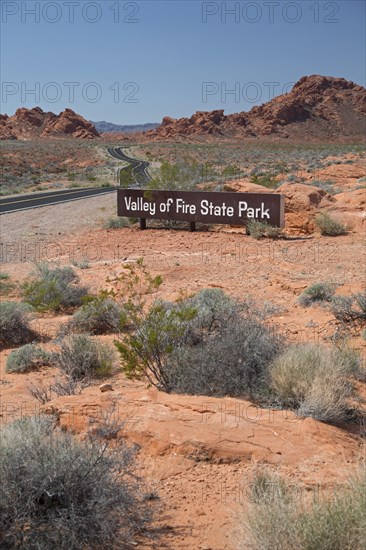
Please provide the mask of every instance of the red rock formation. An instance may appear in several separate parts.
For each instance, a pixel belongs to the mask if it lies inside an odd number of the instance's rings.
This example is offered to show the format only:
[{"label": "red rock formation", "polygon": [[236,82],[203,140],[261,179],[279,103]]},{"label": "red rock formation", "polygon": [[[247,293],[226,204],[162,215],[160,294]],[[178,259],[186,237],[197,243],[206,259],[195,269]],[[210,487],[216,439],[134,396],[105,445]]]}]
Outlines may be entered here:
[{"label": "red rock formation", "polygon": [[70,135],[84,139],[91,139],[99,135],[93,125],[82,117],[70,109],[65,109],[59,116],[54,119],[49,121],[45,126],[42,133],[42,136],[53,135]]},{"label": "red rock formation", "polygon": [[13,116],[0,115],[0,139],[30,139],[38,137],[65,137],[70,136],[83,139],[91,139],[100,136],[92,124],[70,109],[66,109],[58,115],[51,112],[44,112],[39,106],[32,109],[19,108]]},{"label": "red rock formation", "polygon": [[299,139],[328,139],[336,137],[363,137],[366,126],[366,89],[359,85],[341,78],[337,78],[314,75],[301,78],[289,93],[281,95],[262,105],[254,107],[248,112],[243,112],[225,116],[223,109],[210,112],[197,112],[189,118],[175,119],[166,116],[159,127],[146,133],[145,137],[159,139],[191,136],[216,135],[246,137],[258,137],[269,136]]}]

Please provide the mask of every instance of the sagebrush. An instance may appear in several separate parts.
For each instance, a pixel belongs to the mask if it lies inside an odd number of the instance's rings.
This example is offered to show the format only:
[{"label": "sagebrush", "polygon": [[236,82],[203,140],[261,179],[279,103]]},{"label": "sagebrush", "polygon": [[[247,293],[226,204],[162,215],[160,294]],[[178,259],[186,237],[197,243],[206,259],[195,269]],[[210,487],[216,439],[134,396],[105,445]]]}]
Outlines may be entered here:
[{"label": "sagebrush", "polygon": [[336,285],[332,283],[314,283],[314,284],[306,288],[300,296],[299,299],[299,304],[306,307],[314,303],[321,302],[330,302],[334,295],[336,289]]},{"label": "sagebrush", "polygon": [[98,295],[84,298],[84,302],[80,309],[76,312],[63,330],[65,332],[80,332],[94,334],[114,333],[120,331],[121,320],[123,313],[122,306],[114,300],[106,293],[103,292]]},{"label": "sagebrush", "polygon": [[145,497],[143,482],[134,474],[134,450],[121,442],[113,447],[98,437],[80,442],[71,435],[55,427],[52,419],[39,417],[23,419],[3,427],[0,442],[0,513],[1,525],[0,536],[2,548],[25,550],[48,550],[52,548],[59,550],[110,549],[128,548],[134,537],[142,532],[151,520],[151,505]]},{"label": "sagebrush", "polygon": [[36,335],[29,325],[32,318],[32,307],[26,304],[9,301],[0,301],[0,342],[1,346],[12,346],[26,343],[35,339]]},{"label": "sagebrush", "polygon": [[115,354],[114,350],[109,344],[98,341],[85,334],[81,334],[64,338],[60,346],[60,351],[53,354],[52,359],[53,364],[59,368],[63,374],[74,381],[81,380],[88,380],[109,375],[112,371],[115,364]]},{"label": "sagebrush", "polygon": [[49,310],[54,311],[66,310],[78,306],[82,305],[82,299],[88,292],[87,288],[79,285],[79,279],[73,268],[69,266],[61,267],[58,266],[54,267],[46,263],[41,263],[36,265],[36,270],[31,281],[25,283],[23,287],[23,293],[24,301],[30,304],[38,311],[45,311]]},{"label": "sagebrush", "polygon": [[16,372],[18,373],[22,373],[37,369],[50,361],[50,354],[45,351],[39,346],[32,344],[27,344],[11,352],[7,360],[6,367],[6,371],[12,373]]}]

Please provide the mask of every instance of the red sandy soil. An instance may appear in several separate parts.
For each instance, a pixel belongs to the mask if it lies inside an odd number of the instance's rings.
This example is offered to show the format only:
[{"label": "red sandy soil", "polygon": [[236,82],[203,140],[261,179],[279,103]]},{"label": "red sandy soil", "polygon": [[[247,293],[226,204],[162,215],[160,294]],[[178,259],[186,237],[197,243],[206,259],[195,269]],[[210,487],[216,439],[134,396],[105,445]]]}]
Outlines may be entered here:
[{"label": "red sandy soil", "polygon": [[[101,393],[97,384],[83,390],[81,395],[55,399],[41,408],[43,412],[56,414],[59,424],[83,437],[90,422],[101,420],[102,411],[114,408],[126,422],[124,433],[129,441],[139,443],[138,470],[159,495],[161,511],[154,527],[161,530],[161,538],[155,542],[139,543],[140,548],[231,550],[238,547],[234,537],[236,522],[235,514],[243,503],[245,513],[247,484],[254,471],[263,466],[278,472],[300,486],[305,495],[319,487],[326,492],[343,483],[365,457],[364,441],[356,429],[326,425],[309,418],[299,419],[293,412],[258,409],[249,402],[227,398],[220,399],[195,396],[169,395],[147,387],[146,383],[129,381],[120,372],[109,379],[114,391]],[[365,276],[361,268],[366,262],[363,231],[355,231],[343,237],[330,238],[313,235],[278,241],[257,241],[243,234],[242,229],[228,228],[190,233],[184,230],[149,229],[143,232],[136,227],[117,230],[96,229],[91,226],[60,237],[59,243],[63,252],[56,257],[63,263],[70,263],[66,244],[72,240],[76,252],[81,253],[87,249],[90,259],[90,269],[77,270],[82,282],[88,284],[93,292],[107,287],[106,277],[121,274],[124,265],[142,256],[152,274],[162,273],[164,280],[160,293],[161,297],[172,299],[178,296],[180,291],[194,292],[207,287],[220,288],[237,297],[251,295],[260,302],[269,299],[281,308],[273,320],[290,340],[296,342],[312,341],[329,343],[337,327],[335,319],[329,311],[319,306],[301,308],[296,300],[305,287],[316,281],[333,281],[339,284],[338,293],[348,295],[364,288]],[[1,373],[2,421],[6,422],[19,415],[39,412],[40,405],[26,392],[29,382],[49,382],[56,373],[48,367],[32,374],[5,374],[5,361],[11,350],[1,351]],[[55,335],[58,325],[67,321],[68,316],[43,315],[33,321],[34,327],[48,337]],[[30,263],[6,264],[6,271],[18,282],[23,281],[31,269]],[[356,332],[352,344],[365,354],[366,342]],[[56,206],[51,208],[55,225],[65,211]],[[56,347],[51,341],[46,347]],[[360,385],[361,395],[366,390]]]}]

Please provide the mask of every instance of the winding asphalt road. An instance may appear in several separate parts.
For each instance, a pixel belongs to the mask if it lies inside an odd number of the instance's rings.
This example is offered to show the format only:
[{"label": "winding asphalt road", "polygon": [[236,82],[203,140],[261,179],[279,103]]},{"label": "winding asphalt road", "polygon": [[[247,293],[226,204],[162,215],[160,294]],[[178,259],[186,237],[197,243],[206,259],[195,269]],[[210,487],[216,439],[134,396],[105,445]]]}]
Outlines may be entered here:
[{"label": "winding asphalt road", "polygon": [[[135,181],[134,188],[140,188],[144,186],[151,178],[146,170],[150,164],[149,162],[140,160],[134,159],[126,155],[123,151],[121,147],[115,148],[109,148],[107,149],[109,153],[113,158],[127,162],[132,166],[132,173],[134,177]],[[126,168],[121,168],[118,174],[125,169]]]},{"label": "winding asphalt road", "polygon": [[[115,192],[118,187],[104,187],[100,188],[94,187],[92,188],[66,189],[55,191],[28,194],[24,195],[16,195],[5,198],[0,198],[0,214],[15,212],[29,209],[58,204],[109,193]],[[121,161],[128,162],[132,167],[132,171],[135,181],[134,187],[140,188],[151,179],[146,170],[150,163],[145,161],[141,161],[130,157],[124,154],[121,147],[107,149],[110,155],[114,158]],[[126,168],[123,168],[118,171],[118,179],[121,171]]]}]

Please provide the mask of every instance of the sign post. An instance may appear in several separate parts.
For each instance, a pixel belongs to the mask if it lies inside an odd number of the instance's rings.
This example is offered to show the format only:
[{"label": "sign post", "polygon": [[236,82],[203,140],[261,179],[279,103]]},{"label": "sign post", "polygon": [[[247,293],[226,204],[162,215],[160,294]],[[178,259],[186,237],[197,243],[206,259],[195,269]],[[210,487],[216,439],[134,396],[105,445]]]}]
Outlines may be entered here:
[{"label": "sign post", "polygon": [[246,226],[249,221],[254,220],[268,223],[269,225],[284,228],[284,195],[273,193],[250,193],[183,191],[124,189],[117,189],[118,216],[140,218],[140,229],[146,229],[146,219],[156,219],[182,221],[188,221],[190,225],[190,231],[194,231],[196,222],[216,224],[241,225]]}]

